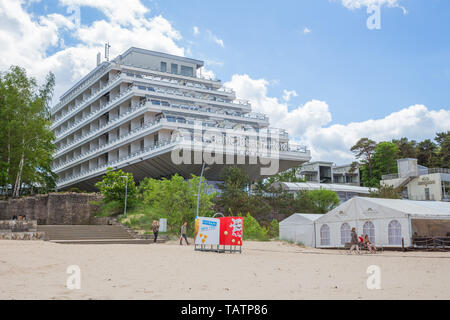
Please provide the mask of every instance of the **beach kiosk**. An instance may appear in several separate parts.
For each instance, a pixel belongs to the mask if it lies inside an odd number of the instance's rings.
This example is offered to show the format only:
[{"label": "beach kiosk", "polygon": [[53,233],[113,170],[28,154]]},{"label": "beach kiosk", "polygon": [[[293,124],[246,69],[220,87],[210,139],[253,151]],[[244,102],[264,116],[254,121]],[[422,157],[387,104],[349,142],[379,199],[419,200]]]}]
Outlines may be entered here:
[{"label": "beach kiosk", "polygon": [[237,252],[242,253],[243,237],[243,217],[222,217],[216,218],[217,214],[214,218],[202,217],[197,217],[195,223],[195,251],[226,253],[225,252],[235,253]]}]

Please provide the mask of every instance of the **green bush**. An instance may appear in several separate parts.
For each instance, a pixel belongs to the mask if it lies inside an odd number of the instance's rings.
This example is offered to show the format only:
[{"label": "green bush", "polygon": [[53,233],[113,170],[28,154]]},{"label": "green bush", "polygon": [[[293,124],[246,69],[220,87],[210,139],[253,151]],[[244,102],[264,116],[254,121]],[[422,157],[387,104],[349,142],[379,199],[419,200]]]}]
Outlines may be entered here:
[{"label": "green bush", "polygon": [[[100,191],[103,196],[103,202],[106,204],[113,202],[121,206],[123,211],[125,204],[125,194],[127,191],[127,208],[132,208],[136,204],[137,198],[137,188],[134,181],[132,173],[126,173],[121,170],[115,171],[111,168],[108,168],[106,174],[100,182],[95,185]],[[126,182],[127,179],[123,178],[128,177],[128,186]]]},{"label": "green bush", "polygon": [[271,239],[275,239],[275,238],[279,237],[279,221],[273,219],[269,226],[269,236]]},{"label": "green bush", "polygon": [[244,235],[243,239],[246,240],[267,241],[271,240],[270,239],[267,228],[263,227],[259,224],[257,220],[248,213],[246,217],[244,217]]},{"label": "green bush", "polygon": [[119,201],[104,202],[102,201],[98,202],[96,201],[92,201],[91,204],[99,206],[98,207],[98,209],[94,216],[101,217],[110,217],[119,215],[123,213],[123,204],[119,203]]}]

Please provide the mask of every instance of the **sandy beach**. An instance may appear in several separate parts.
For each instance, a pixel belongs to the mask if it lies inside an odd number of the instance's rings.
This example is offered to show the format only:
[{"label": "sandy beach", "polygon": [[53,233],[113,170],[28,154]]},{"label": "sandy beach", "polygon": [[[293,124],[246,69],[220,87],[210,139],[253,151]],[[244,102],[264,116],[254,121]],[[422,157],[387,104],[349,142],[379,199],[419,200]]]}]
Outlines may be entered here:
[{"label": "sandy beach", "polygon": [[[375,255],[351,256],[342,251],[327,251],[301,248],[294,245],[278,242],[262,243],[246,242],[242,254],[222,254],[194,252],[193,247],[181,247],[175,243],[152,245],[64,245],[38,241],[34,242],[2,241],[0,245],[0,299],[192,299],[196,300],[219,299],[431,299],[450,299],[450,253],[436,252],[386,252]],[[66,272],[69,265],[78,265],[81,270],[81,290],[70,290],[65,287],[68,276]],[[380,266],[381,273],[381,290],[368,290],[366,283],[368,277],[367,268],[372,265]]]}]

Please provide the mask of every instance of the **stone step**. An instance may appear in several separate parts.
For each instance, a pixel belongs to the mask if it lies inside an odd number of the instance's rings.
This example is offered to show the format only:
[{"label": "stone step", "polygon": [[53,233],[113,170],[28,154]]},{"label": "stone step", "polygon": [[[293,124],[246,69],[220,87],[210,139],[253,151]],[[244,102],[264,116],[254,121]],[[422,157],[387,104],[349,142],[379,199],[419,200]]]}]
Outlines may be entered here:
[{"label": "stone step", "polygon": [[[125,244],[126,245],[147,245],[152,244],[155,242],[152,240],[128,239],[122,239],[124,240],[116,239],[105,239],[103,240],[52,240],[49,242],[54,243],[60,244],[81,245],[89,245],[93,244],[100,245]],[[159,243],[163,243],[166,241],[162,240],[158,240],[157,242]]]},{"label": "stone step", "polygon": [[67,240],[115,240],[113,239],[122,240],[131,240],[134,238],[125,230],[119,226],[38,226],[38,232],[45,232],[46,236],[45,239],[50,240],[56,240],[60,241]]},{"label": "stone step", "polygon": [[[153,243],[154,237],[151,235],[140,236],[132,229],[119,225],[79,225],[70,226],[62,225],[46,226],[38,226],[38,232],[43,232],[45,235],[44,239],[50,241],[58,243],[82,243],[86,244],[97,243],[113,244],[122,243],[127,243],[131,241],[130,243],[136,243],[130,240],[137,240],[137,243]],[[158,242],[165,242],[169,240],[166,236],[158,236]]]}]

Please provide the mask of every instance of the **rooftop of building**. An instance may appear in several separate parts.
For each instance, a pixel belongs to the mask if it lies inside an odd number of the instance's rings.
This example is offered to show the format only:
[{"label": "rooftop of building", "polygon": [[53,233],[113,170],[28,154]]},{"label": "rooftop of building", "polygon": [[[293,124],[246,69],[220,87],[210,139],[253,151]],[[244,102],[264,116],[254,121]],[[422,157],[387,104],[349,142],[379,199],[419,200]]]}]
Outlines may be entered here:
[{"label": "rooftop of building", "polygon": [[166,53],[153,51],[141,48],[131,47],[122,54],[118,56],[110,62],[111,61],[105,61],[101,63],[86,75],[83,77],[60,97],[61,101],[66,97],[79,86],[93,75],[100,70],[109,66],[113,63],[118,63],[126,57],[132,53],[138,53],[169,59],[186,63],[195,64],[199,68],[204,67],[204,62],[200,60],[179,56],[174,55]]}]

